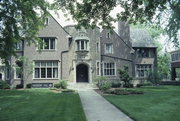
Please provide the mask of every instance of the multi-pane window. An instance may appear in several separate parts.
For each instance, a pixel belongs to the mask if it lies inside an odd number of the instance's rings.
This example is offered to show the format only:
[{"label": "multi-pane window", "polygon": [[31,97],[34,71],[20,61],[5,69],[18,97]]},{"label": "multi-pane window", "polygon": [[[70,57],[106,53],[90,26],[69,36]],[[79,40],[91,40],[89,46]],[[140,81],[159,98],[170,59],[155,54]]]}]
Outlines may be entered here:
[{"label": "multi-pane window", "polygon": [[152,69],[152,65],[147,65],[149,64],[145,65],[140,64],[136,65],[136,77],[147,77],[149,73]]},{"label": "multi-pane window", "polygon": [[43,42],[43,44],[40,48],[43,50],[55,50],[55,38],[42,38]]},{"label": "multi-pane window", "polygon": [[35,64],[34,78],[58,78],[58,62],[56,61],[36,61]]},{"label": "multi-pane window", "polygon": [[180,52],[178,53],[173,53],[171,56],[172,61],[180,61]]},{"label": "multi-pane window", "polygon": [[103,69],[104,71],[104,75],[107,76],[111,76],[115,75],[115,65],[112,61],[112,63],[106,63],[102,64],[104,65]]},{"label": "multi-pane window", "polygon": [[96,75],[100,75],[100,62],[96,62]]},{"label": "multi-pane window", "polygon": [[77,48],[78,52],[80,50],[88,50],[88,41],[84,40],[77,40]]},{"label": "multi-pane window", "polygon": [[113,44],[111,43],[106,43],[105,46],[105,53],[108,54],[112,54],[113,52]]}]

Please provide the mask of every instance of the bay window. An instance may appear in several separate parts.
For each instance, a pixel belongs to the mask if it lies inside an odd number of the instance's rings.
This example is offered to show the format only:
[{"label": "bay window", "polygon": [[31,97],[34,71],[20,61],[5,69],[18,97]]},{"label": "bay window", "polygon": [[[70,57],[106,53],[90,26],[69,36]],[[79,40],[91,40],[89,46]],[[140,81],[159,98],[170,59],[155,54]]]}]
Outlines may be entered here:
[{"label": "bay window", "polygon": [[88,41],[86,40],[79,40],[75,41],[77,42],[77,50],[79,51],[84,50],[88,50]]}]

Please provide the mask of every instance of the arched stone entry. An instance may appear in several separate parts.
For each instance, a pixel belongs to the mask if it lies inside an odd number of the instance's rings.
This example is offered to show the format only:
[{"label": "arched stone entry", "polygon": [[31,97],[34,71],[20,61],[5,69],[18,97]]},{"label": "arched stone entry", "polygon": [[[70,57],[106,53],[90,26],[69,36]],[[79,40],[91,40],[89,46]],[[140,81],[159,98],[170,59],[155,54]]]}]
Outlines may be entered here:
[{"label": "arched stone entry", "polygon": [[89,77],[88,72],[88,66],[84,64],[79,64],[76,68],[76,81],[79,82],[89,82],[88,77]]}]

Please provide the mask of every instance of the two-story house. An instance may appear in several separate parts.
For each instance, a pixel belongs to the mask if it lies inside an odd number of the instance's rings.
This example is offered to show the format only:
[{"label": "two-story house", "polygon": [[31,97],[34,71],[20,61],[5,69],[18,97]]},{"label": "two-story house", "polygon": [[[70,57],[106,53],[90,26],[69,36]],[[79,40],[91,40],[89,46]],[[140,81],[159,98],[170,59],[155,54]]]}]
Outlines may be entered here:
[{"label": "two-story house", "polygon": [[[84,82],[91,83],[99,76],[103,76],[107,77],[109,81],[114,81],[119,80],[118,70],[124,66],[129,66],[129,74],[133,77],[146,77],[146,70],[154,69],[157,65],[156,54],[156,47],[149,44],[150,39],[146,39],[146,45],[139,46],[135,46],[135,40],[138,41],[138,38],[132,37],[131,34],[130,29],[128,24],[124,22],[119,22],[118,28],[119,28],[118,33],[112,30],[105,30],[100,31],[100,28],[97,27],[93,29],[83,29],[85,28],[77,29],[74,25],[70,25],[63,27],[54,19],[54,17],[50,16],[45,21],[46,25],[43,29],[39,31],[39,37],[42,39],[43,43],[41,46],[33,44],[29,45],[25,40],[17,44],[17,54],[20,56],[26,56],[33,64],[33,73],[27,78],[28,82],[26,83],[31,83],[33,87],[51,87],[60,80],[64,79],[74,83],[79,82]],[[11,65],[13,65],[13,68],[9,72],[7,67],[6,72],[6,79],[3,75],[4,80],[8,81],[11,85],[15,85],[20,84],[23,77],[22,73],[20,73],[17,61],[13,56],[10,60]],[[139,32],[141,33],[135,33],[139,36],[145,33]],[[41,51],[39,52],[38,47]]]}]

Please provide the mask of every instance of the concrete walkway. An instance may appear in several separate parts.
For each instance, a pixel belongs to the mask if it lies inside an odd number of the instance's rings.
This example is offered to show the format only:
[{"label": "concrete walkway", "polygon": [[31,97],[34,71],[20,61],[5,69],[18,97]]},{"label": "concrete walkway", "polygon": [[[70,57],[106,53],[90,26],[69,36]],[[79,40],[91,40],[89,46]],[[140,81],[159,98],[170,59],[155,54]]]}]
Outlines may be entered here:
[{"label": "concrete walkway", "polygon": [[111,104],[101,96],[93,90],[91,89],[86,89],[82,90],[78,90],[85,113],[86,117],[88,121],[134,121],[131,119],[126,115],[114,106]]}]

